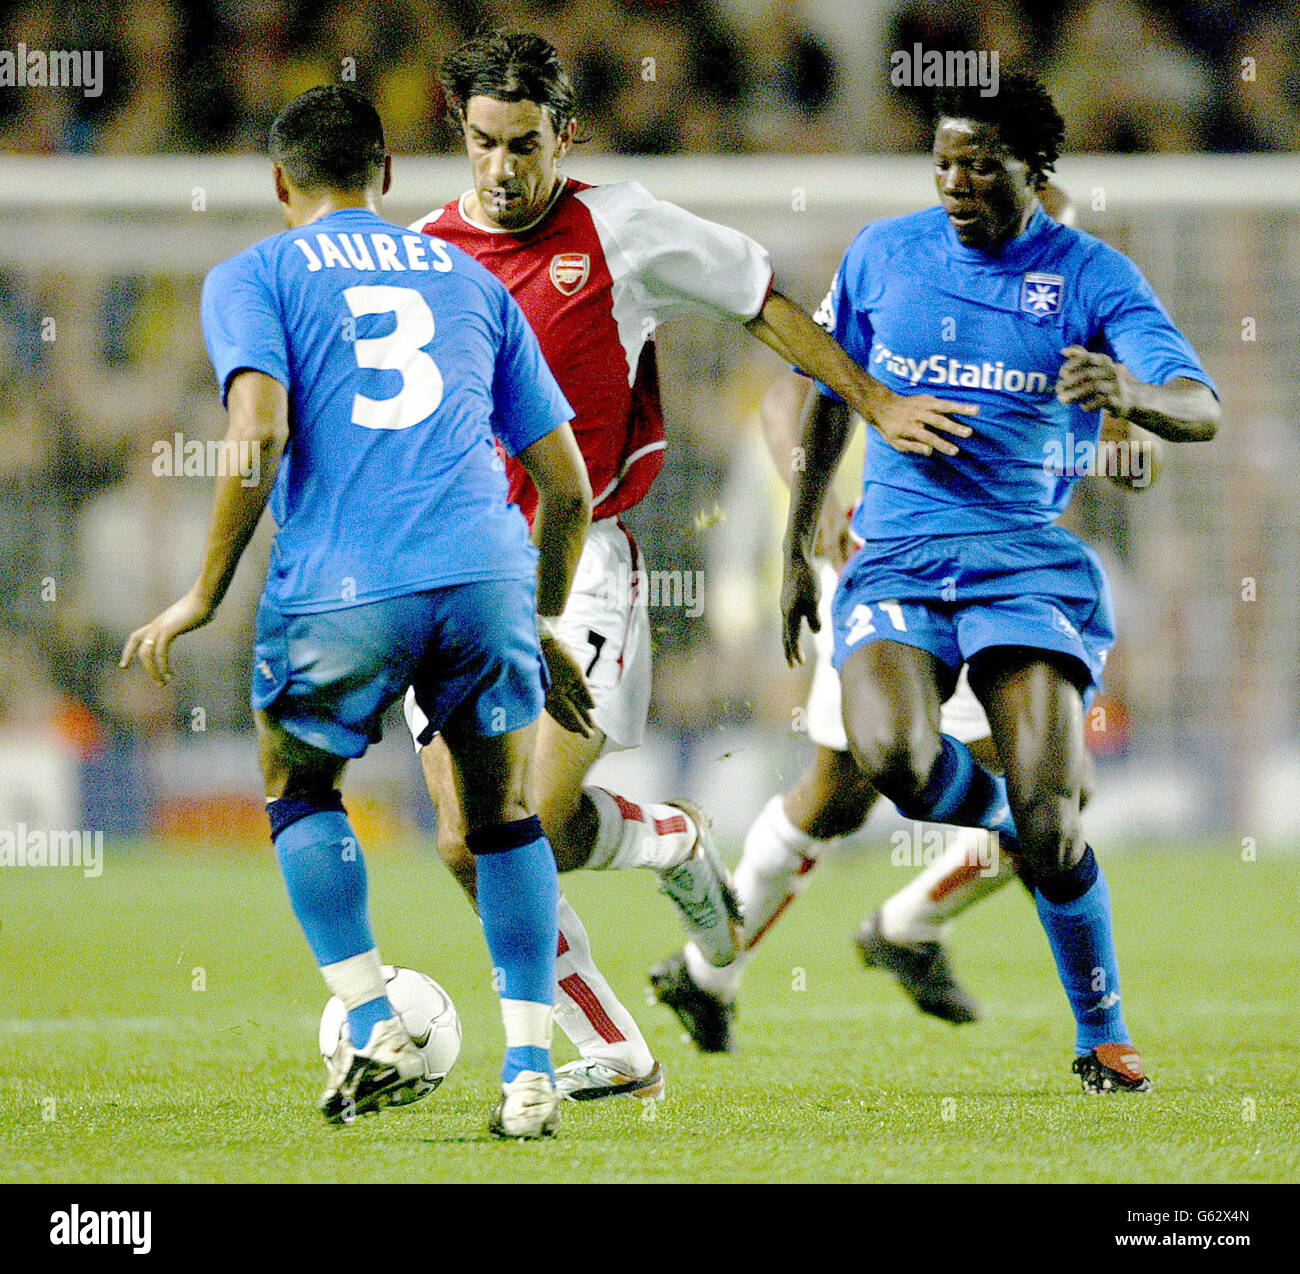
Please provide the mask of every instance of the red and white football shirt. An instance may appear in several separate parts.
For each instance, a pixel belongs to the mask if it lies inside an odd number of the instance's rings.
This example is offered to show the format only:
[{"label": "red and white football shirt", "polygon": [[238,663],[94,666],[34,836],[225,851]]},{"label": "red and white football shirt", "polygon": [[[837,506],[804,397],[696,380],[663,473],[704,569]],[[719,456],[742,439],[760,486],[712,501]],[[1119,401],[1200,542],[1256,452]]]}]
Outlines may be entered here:
[{"label": "red and white football shirt", "polygon": [[[767,252],[751,238],[657,199],[632,180],[593,187],[569,178],[538,222],[520,231],[491,228],[470,221],[463,212],[464,196],[411,226],[465,250],[504,283],[528,318],[550,367],[576,414],[571,424],[589,472],[596,518],[611,517],[636,504],[647,493],[663,463],[665,442],[652,335],[658,322],[681,312],[704,312],[747,322],[759,313],[771,288],[772,272]],[[511,496],[532,523],[537,494],[518,460],[507,460]]]}]

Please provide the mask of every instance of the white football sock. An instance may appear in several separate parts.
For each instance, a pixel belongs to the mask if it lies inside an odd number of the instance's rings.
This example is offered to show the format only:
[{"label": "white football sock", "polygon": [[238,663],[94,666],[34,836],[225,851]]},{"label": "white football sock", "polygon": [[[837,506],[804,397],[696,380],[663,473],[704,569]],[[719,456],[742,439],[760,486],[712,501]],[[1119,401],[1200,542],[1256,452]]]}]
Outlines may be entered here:
[{"label": "white football sock", "polygon": [[386,995],[386,988],[380,958],[377,948],[372,949],[333,963],[321,966],[320,970],[330,992],[341,1000],[345,1009],[350,1011]]},{"label": "white football sock", "polygon": [[688,972],[700,987],[729,1002],[735,998],[754,947],[806,885],[809,871],[830,842],[815,840],[793,824],[785,811],[783,797],[775,796],[767,803],[747,832],[742,859],[732,876],[744,919],[744,949],[730,965],[720,968],[711,965],[692,943],[687,945],[686,954]]},{"label": "white football sock", "polygon": [[957,830],[938,859],[887,900],[881,907],[881,932],[887,939],[898,942],[939,941],[943,924],[959,913],[1003,886],[1015,876],[1016,866],[1012,856],[996,851],[996,836],[981,829],[962,828]]},{"label": "white football sock", "polygon": [[639,1077],[649,1073],[655,1063],[648,1046],[633,1018],[614,993],[593,961],[588,935],[582,922],[565,896],[561,893],[559,901],[559,941],[557,961],[557,1000],[555,1014],[556,1023],[577,1048],[584,1059],[604,1062],[625,1073]]},{"label": "white football sock", "polygon": [[500,1002],[507,1049],[514,1047],[535,1047],[549,1050],[551,1046],[554,1006],[538,1002],[503,998]]},{"label": "white football sock", "polygon": [[596,844],[587,863],[587,868],[620,870],[637,867],[647,867],[660,871],[679,865],[687,859],[694,849],[698,833],[693,822],[679,807],[663,804],[638,805],[601,788],[588,786],[582,789],[595,807],[598,817]]}]

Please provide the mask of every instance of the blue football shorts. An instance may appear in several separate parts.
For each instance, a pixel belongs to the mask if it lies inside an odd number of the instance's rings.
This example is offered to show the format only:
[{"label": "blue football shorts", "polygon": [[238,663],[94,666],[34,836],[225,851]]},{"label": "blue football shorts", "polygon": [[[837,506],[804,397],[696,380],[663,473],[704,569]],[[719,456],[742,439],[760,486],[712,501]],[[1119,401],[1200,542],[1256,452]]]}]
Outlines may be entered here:
[{"label": "blue football shorts", "polygon": [[474,581],[316,614],[284,615],[264,595],[257,613],[251,699],[254,710],[263,710],[297,739],[337,756],[356,758],[381,737],[383,713],[412,686],[431,727],[449,738],[498,736],[524,727],[539,717],[549,681],[535,626],[535,580]]},{"label": "blue football shorts", "polygon": [[833,664],[838,671],[857,648],[887,639],[927,650],[955,671],[982,651],[997,646],[1019,646],[1065,654],[1077,664],[1079,688],[1088,700],[1101,688],[1105,660],[1115,641],[1113,604],[1104,572],[1094,550],[1059,526],[1041,526],[1019,531],[868,541],[843,571],[832,607],[834,626]]}]

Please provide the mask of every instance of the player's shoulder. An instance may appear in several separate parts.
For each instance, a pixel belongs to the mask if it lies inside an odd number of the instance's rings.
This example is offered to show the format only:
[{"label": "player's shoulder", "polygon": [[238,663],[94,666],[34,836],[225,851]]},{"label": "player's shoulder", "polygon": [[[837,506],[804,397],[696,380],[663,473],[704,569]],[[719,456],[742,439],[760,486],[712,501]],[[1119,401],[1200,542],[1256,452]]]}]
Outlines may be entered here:
[{"label": "player's shoulder", "polygon": [[638,181],[628,179],[615,182],[591,185],[575,182],[566,195],[587,209],[593,217],[597,217],[607,225],[615,228],[635,223],[643,224],[676,211],[676,206],[659,199]]},{"label": "player's shoulder", "polygon": [[454,217],[459,216],[459,197],[439,207],[433,209],[409,224],[407,229],[414,232],[437,235],[439,224],[448,225]]},{"label": "player's shoulder", "polygon": [[206,295],[217,295],[223,290],[260,283],[267,286],[273,282],[277,259],[286,244],[291,241],[294,231],[285,230],[257,242],[211,267],[205,276],[204,291]]},{"label": "player's shoulder", "polygon": [[1052,252],[1055,260],[1087,288],[1105,289],[1117,286],[1132,286],[1143,282],[1141,273],[1135,263],[1117,248],[1094,235],[1077,227],[1052,221],[1050,231]]},{"label": "player's shoulder", "polygon": [[846,281],[858,278],[888,266],[894,256],[905,257],[914,263],[914,248],[934,243],[936,234],[942,231],[945,215],[938,205],[924,210],[895,217],[877,219],[867,223],[857,234],[845,254],[842,271]]},{"label": "player's shoulder", "polygon": [[946,219],[942,208],[937,205],[920,211],[893,217],[877,219],[866,224],[855,238],[849,250],[850,254],[861,256],[874,252],[907,250],[917,243],[931,243],[942,230]]}]

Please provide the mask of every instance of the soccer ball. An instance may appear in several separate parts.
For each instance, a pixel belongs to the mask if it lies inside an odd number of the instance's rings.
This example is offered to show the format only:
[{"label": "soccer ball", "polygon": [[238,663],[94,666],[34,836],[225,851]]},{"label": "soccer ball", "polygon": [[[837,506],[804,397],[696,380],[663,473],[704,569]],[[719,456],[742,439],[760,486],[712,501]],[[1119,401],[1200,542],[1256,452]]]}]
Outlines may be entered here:
[{"label": "soccer ball", "polygon": [[[443,1082],[458,1058],[461,1044],[461,1024],[455,1005],[445,990],[433,979],[412,969],[385,965],[383,969],[387,997],[424,1058],[429,1086],[422,1095],[426,1095]],[[319,1049],[327,1066],[341,1041],[348,1038],[348,1020],[342,1001],[333,996],[324,1007],[319,1028]]]}]

